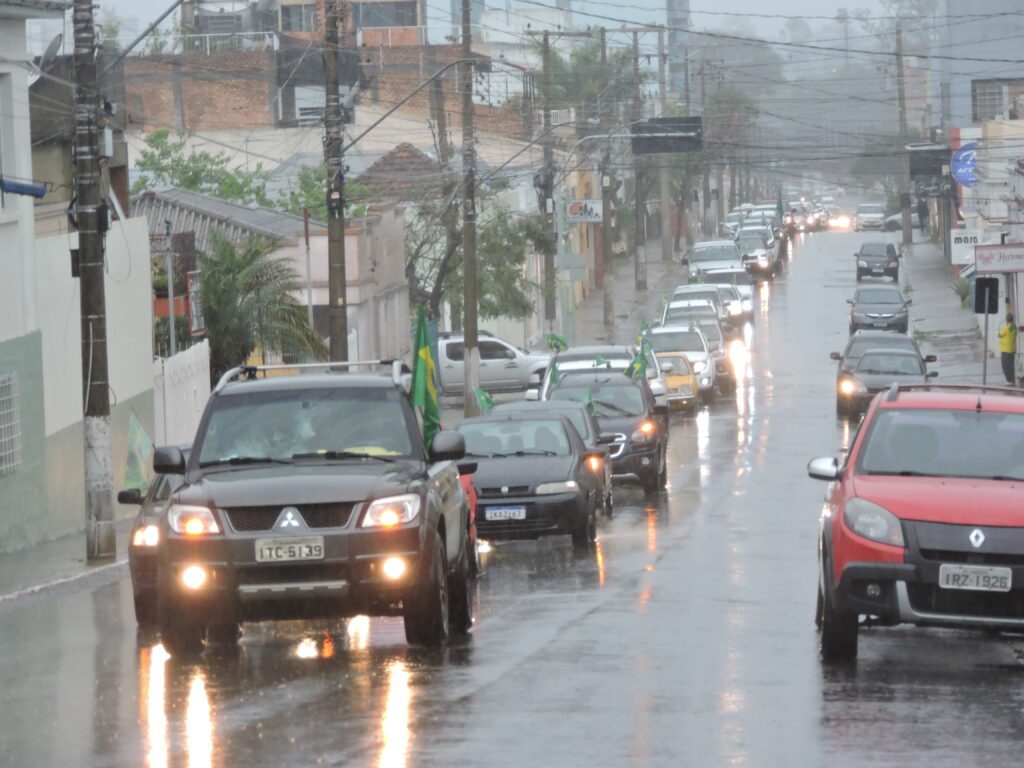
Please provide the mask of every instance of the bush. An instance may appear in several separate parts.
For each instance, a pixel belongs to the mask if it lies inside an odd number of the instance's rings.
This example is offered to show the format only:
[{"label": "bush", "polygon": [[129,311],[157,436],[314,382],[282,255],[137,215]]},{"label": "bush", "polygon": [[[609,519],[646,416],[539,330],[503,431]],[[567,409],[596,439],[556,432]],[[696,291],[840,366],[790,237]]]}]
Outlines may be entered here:
[{"label": "bush", "polygon": [[951,288],[956,295],[960,298],[961,305],[967,308],[971,294],[971,285],[969,280],[965,278],[961,278],[951,284]]}]

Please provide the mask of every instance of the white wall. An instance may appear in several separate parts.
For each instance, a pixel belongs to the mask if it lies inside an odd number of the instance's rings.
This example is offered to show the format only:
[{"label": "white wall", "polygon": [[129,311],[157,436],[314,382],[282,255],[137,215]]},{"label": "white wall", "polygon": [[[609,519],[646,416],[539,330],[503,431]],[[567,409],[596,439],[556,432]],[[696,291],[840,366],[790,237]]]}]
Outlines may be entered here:
[{"label": "white wall", "polygon": [[154,441],[155,445],[192,444],[201,416],[211,393],[210,376],[210,349],[208,340],[204,341],[167,359],[153,360],[154,412]]},{"label": "white wall", "polygon": [[[107,237],[105,296],[107,311],[108,353],[112,406],[153,389],[152,297],[148,227],[144,217],[114,223]],[[80,320],[79,281],[71,276],[69,251],[77,246],[77,233],[37,239],[35,251],[36,273],[36,300],[40,309],[37,325],[42,332],[44,373],[46,432],[50,436],[82,419],[82,375]]]}]

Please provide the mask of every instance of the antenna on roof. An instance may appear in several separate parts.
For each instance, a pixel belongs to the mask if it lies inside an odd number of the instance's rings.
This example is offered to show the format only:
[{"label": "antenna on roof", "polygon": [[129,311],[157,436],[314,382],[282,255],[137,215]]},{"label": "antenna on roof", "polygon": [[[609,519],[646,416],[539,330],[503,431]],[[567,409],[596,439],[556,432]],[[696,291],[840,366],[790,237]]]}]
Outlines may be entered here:
[{"label": "antenna on roof", "polygon": [[976,406],[976,412],[980,413],[983,410],[981,396],[979,393],[978,400]]}]

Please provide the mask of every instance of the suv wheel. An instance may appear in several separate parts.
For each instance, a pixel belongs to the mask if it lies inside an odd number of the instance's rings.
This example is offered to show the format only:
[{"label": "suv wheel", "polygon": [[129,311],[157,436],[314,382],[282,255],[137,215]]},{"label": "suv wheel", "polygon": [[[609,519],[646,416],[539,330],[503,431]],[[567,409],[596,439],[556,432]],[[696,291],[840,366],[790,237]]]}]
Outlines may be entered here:
[{"label": "suv wheel", "polygon": [[858,649],[859,615],[840,611],[834,604],[828,591],[819,586],[820,624],[820,655],[825,662],[838,662],[851,661],[856,658]]},{"label": "suv wheel", "polygon": [[473,571],[471,556],[469,552],[470,543],[467,541],[460,560],[460,565],[457,571],[450,581],[450,628],[452,636],[464,636],[468,634],[472,626],[473,620],[473,601],[476,581]]},{"label": "suv wheel", "polygon": [[206,632],[206,627],[186,610],[170,610],[165,606],[160,611],[160,629],[161,641],[171,656],[188,657],[197,655],[203,651],[203,642]]},{"label": "suv wheel", "polygon": [[157,596],[151,591],[133,593],[133,597],[135,614],[138,626],[143,629],[157,628],[158,622]]},{"label": "suv wheel", "polygon": [[662,453],[662,457],[661,468],[658,477],[658,484],[660,489],[663,489],[667,487],[667,478],[668,474],[667,459],[667,447]]},{"label": "suv wheel", "polygon": [[445,549],[440,534],[436,534],[433,554],[423,576],[423,583],[405,600],[404,623],[407,641],[411,644],[432,647],[440,647],[447,641],[449,634],[449,595]]}]

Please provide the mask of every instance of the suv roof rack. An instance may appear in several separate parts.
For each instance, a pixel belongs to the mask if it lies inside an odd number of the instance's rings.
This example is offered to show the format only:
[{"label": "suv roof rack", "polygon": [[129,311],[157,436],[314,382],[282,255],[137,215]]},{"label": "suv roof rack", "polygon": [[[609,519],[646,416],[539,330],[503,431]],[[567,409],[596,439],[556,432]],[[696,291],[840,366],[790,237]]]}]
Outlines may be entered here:
[{"label": "suv roof rack", "polygon": [[326,373],[349,373],[352,368],[366,367],[389,368],[392,381],[398,386],[405,386],[404,377],[412,371],[406,362],[400,359],[384,359],[380,360],[291,364],[247,365],[238,366],[226,372],[220,379],[214,389],[214,393],[221,391],[227,384],[238,379],[253,380],[259,379],[259,374],[274,371],[318,371]]},{"label": "suv roof rack", "polygon": [[1015,396],[1024,398],[1024,390],[1014,388],[985,385],[955,384],[903,384],[895,383],[890,386],[885,399],[886,402],[897,402],[900,392],[944,392],[948,393],[961,392],[981,395],[986,394]]}]

